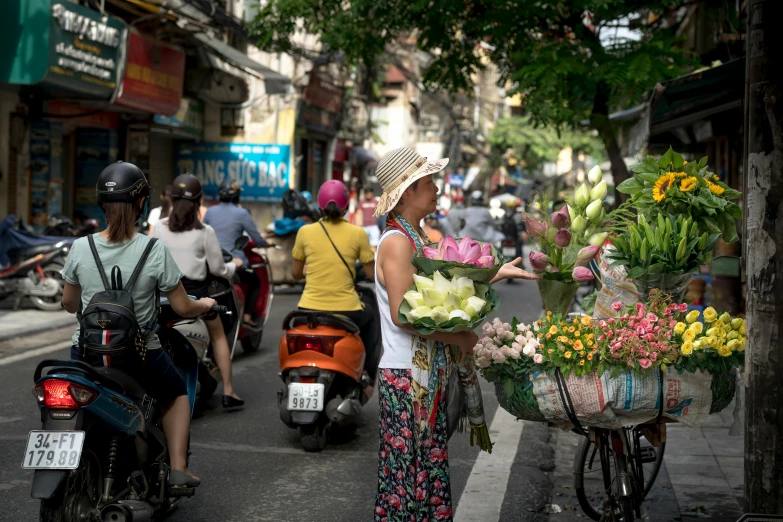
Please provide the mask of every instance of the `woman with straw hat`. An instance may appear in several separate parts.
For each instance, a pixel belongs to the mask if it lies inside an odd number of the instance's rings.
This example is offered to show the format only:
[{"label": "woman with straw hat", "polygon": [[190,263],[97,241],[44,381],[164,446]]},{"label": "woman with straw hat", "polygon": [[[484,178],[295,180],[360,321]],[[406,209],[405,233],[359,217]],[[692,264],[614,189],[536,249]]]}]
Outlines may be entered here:
[{"label": "woman with straw hat", "polygon": [[[474,332],[453,333],[436,332],[428,336],[419,335],[398,320],[398,313],[403,295],[414,282],[415,267],[411,262],[415,250],[430,241],[420,226],[421,220],[436,210],[438,189],[431,177],[447,165],[449,159],[429,160],[406,147],[389,151],[378,163],[376,174],[383,190],[375,215],[388,214],[386,229],[379,242],[376,264],[376,293],[380,310],[384,353],[379,365],[380,427],[379,475],[375,511],[375,521],[390,520],[452,520],[452,504],[447,456],[446,387],[451,364],[449,350],[445,350],[445,345],[457,345],[465,358],[472,350],[479,338]],[[517,267],[522,259],[518,258],[502,267],[494,281],[511,278],[534,279],[538,277]]]}]

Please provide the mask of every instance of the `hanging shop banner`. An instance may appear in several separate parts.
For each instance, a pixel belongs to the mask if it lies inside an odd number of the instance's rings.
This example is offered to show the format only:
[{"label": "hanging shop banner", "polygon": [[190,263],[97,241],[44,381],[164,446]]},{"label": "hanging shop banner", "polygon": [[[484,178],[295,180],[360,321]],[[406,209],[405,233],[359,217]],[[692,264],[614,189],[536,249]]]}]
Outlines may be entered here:
[{"label": "hanging shop banner", "polygon": [[183,89],[185,70],[185,53],[147,37],[131,32],[129,36],[127,58],[124,78],[120,90],[120,94],[116,102],[119,105],[170,116],[175,114],[179,109]]},{"label": "hanging shop banner", "polygon": [[189,98],[183,97],[180,103],[179,110],[172,116],[160,114],[155,114],[153,118],[154,123],[167,128],[175,134],[188,138],[199,140],[203,139],[204,129],[204,105],[202,101],[194,98]]},{"label": "hanging shop banner", "polygon": [[62,204],[62,191],[51,190],[63,181],[62,162],[62,145],[63,131],[62,124],[58,122],[37,121],[30,124],[30,222],[37,227],[43,227],[48,223],[48,215],[61,212]]},{"label": "hanging shop banner", "polygon": [[52,0],[49,39],[49,68],[43,83],[48,86],[85,95],[99,99],[110,99],[116,90],[118,82],[118,71],[124,59],[124,51],[128,28],[123,20],[102,15],[98,12],[70,2]]},{"label": "hanging shop banner", "polygon": [[106,225],[103,213],[96,201],[95,190],[98,177],[102,170],[110,164],[116,161],[118,153],[118,135],[114,130],[93,129],[77,129],[76,143],[76,209],[74,217],[85,218],[96,218],[102,225]]},{"label": "hanging shop banner", "polygon": [[205,195],[212,200],[217,199],[218,187],[226,178],[236,180],[242,189],[241,202],[254,203],[278,203],[282,201],[283,193],[289,188],[290,156],[290,145],[229,143],[204,143],[198,144],[178,143],[176,154],[176,163],[178,174],[192,173],[200,179]]}]

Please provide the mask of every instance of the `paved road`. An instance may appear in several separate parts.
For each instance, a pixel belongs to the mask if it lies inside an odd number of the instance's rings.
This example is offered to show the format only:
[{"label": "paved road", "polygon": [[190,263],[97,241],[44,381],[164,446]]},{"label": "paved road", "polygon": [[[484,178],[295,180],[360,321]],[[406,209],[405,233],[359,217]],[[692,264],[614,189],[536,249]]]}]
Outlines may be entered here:
[{"label": "paved road", "polygon": [[[288,429],[279,420],[275,393],[280,389],[276,350],[281,334],[278,326],[286,313],[295,307],[299,295],[277,295],[261,351],[251,355],[238,354],[234,363],[236,388],[248,404],[242,412],[225,413],[214,398],[214,407],[195,420],[192,428],[193,470],[204,480],[195,497],[186,501],[169,520],[199,522],[297,521],[346,522],[371,520],[376,482],[378,436],[376,400],[371,400],[364,409],[355,438],[346,444],[329,446],[320,454],[307,454],[301,448],[296,431]],[[553,484],[541,470],[553,466],[554,452],[548,443],[550,435],[544,426],[516,423],[503,416],[503,410],[495,420],[497,405],[492,389],[485,383],[484,394],[488,420],[492,418],[491,431],[505,449],[489,458],[470,447],[466,436],[456,435],[449,445],[453,496],[457,500],[457,520],[508,521],[532,521],[547,520],[542,513]],[[40,426],[32,392],[32,372],[40,359],[67,356],[66,349],[18,361],[28,351],[69,338],[68,330],[57,330],[33,339],[0,343],[0,448],[0,521],[36,521],[38,504],[29,497],[31,474],[19,467],[27,432]],[[535,283],[497,284],[505,316],[516,315],[527,322],[537,317],[541,307]],[[489,491],[494,502],[482,502]]]}]

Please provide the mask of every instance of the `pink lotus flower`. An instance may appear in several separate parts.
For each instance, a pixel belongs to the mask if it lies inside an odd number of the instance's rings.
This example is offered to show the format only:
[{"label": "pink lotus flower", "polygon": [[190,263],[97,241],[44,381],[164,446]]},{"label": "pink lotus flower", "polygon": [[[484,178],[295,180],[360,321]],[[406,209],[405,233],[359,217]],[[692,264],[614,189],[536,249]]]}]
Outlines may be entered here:
[{"label": "pink lotus flower", "polygon": [[582,282],[586,282],[594,279],[593,273],[587,267],[579,266],[574,268],[572,276],[575,281]]},{"label": "pink lotus flower", "polygon": [[577,254],[576,265],[584,265],[590,262],[594,258],[601,247],[599,246],[588,246],[579,250]]},{"label": "pink lotus flower", "polygon": [[489,255],[487,256],[483,256],[479,257],[477,261],[474,263],[477,267],[482,268],[491,268],[495,264],[495,260],[494,256]]},{"label": "pink lotus flower", "polygon": [[571,232],[567,230],[563,229],[564,230],[559,230],[555,233],[554,238],[554,242],[558,248],[564,248],[568,246],[571,241]]},{"label": "pink lotus flower", "polygon": [[473,240],[469,237],[464,237],[459,244],[459,252],[464,263],[475,263],[481,255],[481,246],[478,242]]},{"label": "pink lotus flower", "polygon": [[555,228],[559,229],[563,229],[568,227],[571,223],[570,215],[568,209],[566,205],[563,205],[560,210],[552,214],[551,218],[552,224]]},{"label": "pink lotus flower", "polygon": [[422,249],[424,257],[429,258],[427,259],[441,260],[442,258],[440,251],[431,247],[425,246]]},{"label": "pink lotus flower", "polygon": [[552,265],[548,265],[545,270],[549,273],[559,273],[560,271],[558,268]]},{"label": "pink lotus flower", "polygon": [[535,220],[529,217],[525,217],[527,232],[531,237],[539,239],[544,237],[546,234],[546,224]]},{"label": "pink lotus flower", "polygon": [[532,267],[534,271],[542,271],[546,269],[549,264],[550,260],[548,256],[543,253],[531,251],[529,255],[529,260]]}]

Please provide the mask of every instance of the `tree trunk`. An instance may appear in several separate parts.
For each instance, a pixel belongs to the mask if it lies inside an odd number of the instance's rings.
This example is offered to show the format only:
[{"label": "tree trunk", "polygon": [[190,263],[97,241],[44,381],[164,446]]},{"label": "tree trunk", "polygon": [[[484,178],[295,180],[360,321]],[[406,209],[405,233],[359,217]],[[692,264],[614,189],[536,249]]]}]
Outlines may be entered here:
[{"label": "tree trunk", "polygon": [[745,134],[748,166],[745,173],[745,248],[747,279],[746,423],[745,432],[745,495],[748,512],[762,514],[783,514],[783,378],[783,342],[779,329],[783,321],[783,60],[780,51],[783,46],[783,34],[778,25],[783,16],[783,3],[778,0],[752,0],[749,13],[748,68],[747,130]]},{"label": "tree trunk", "polygon": [[[590,119],[591,126],[596,129],[607,151],[611,164],[611,170],[615,187],[624,181],[629,178],[629,173],[624,161],[616,136],[615,130],[609,118],[609,87],[605,82],[601,81],[597,87],[593,108]],[[627,199],[627,195],[615,191],[615,206],[619,206],[619,204]]]}]

